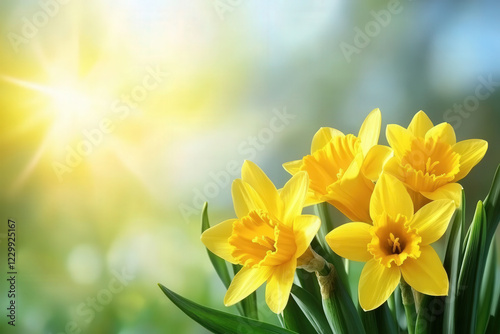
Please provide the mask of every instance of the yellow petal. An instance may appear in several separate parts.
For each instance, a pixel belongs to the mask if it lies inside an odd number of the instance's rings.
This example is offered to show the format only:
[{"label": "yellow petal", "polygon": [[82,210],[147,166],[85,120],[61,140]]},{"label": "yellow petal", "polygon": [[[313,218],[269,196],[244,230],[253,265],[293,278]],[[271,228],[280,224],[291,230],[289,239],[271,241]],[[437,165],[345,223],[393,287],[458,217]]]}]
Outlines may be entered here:
[{"label": "yellow petal", "polygon": [[352,168],[355,164],[354,161],[340,182],[336,182],[327,188],[328,194],[325,196],[328,202],[334,206],[352,221],[372,223],[369,210],[371,197],[374,189],[374,185],[372,181],[368,179],[361,173],[359,173],[359,167],[357,177],[352,177],[357,173],[353,172],[354,168]]},{"label": "yellow petal", "polygon": [[389,144],[394,151],[394,155],[399,158],[402,158],[406,152],[411,150],[411,145],[414,137],[412,133],[408,130],[398,125],[394,124],[389,124],[386,129],[386,136]]},{"label": "yellow petal", "polygon": [[292,175],[293,175],[300,171],[301,166],[302,168],[303,162],[302,160],[296,160],[294,161],[287,162],[282,165],[285,170]]},{"label": "yellow petal", "polygon": [[365,156],[372,147],[377,144],[380,135],[381,123],[381,111],[377,108],[372,110],[368,116],[367,116],[362,125],[359,132],[358,137],[361,141],[361,145],[363,153]]},{"label": "yellow petal", "polygon": [[294,258],[289,261],[277,267],[267,281],[265,294],[266,302],[270,309],[276,314],[281,313],[287,304],[294,278],[296,266],[296,259]]},{"label": "yellow petal", "polygon": [[246,216],[250,211],[255,210],[266,210],[266,206],[256,191],[249,184],[245,182],[240,179],[233,180],[232,188],[232,192],[233,202],[236,214],[238,218],[242,218]]},{"label": "yellow petal", "polygon": [[353,179],[358,178],[361,172],[363,164],[363,156],[362,152],[358,152],[354,157],[341,179],[341,182],[349,179]]},{"label": "yellow petal", "polygon": [[396,288],[400,280],[400,271],[397,266],[393,265],[389,268],[382,265],[376,260],[372,259],[364,266],[361,274],[358,288],[359,302],[363,310],[367,311],[375,309],[385,302]]},{"label": "yellow petal", "polygon": [[340,256],[354,261],[365,262],[373,258],[373,256],[367,251],[367,246],[371,241],[372,237],[370,233],[372,226],[366,223],[354,222],[356,223],[349,223],[341,225],[330,232],[325,237],[328,244],[333,251]]},{"label": "yellow petal", "polygon": [[295,217],[293,224],[293,229],[295,237],[295,241],[297,249],[295,256],[296,258],[302,255],[309,246],[312,240],[318,231],[321,225],[321,221],[318,216],[310,215],[303,215]]},{"label": "yellow petal", "polygon": [[488,147],[488,143],[486,141],[477,139],[471,139],[456,143],[453,147],[453,150],[460,155],[460,169],[459,173],[455,177],[454,182],[460,180],[466,176],[474,166],[478,164],[484,156],[486,152]]},{"label": "yellow petal", "polygon": [[224,306],[231,306],[245,298],[253,292],[263,284],[270,276],[273,272],[274,268],[275,267],[263,266],[258,268],[254,268],[244,267],[236,274],[231,283],[224,298]]},{"label": "yellow petal", "polygon": [[390,175],[383,173],[375,187],[370,203],[370,215],[375,226],[380,215],[386,213],[394,219],[400,214],[406,216],[410,221],[413,216],[414,208],[411,198],[402,182]]},{"label": "yellow petal", "polygon": [[376,181],[379,177],[382,172],[384,166],[393,153],[391,148],[387,146],[379,145],[375,145],[370,149],[363,162],[362,171],[365,176],[372,181]]},{"label": "yellow petal", "polygon": [[418,259],[407,258],[400,268],[405,281],[413,288],[419,292],[429,295],[447,295],[449,283],[447,274],[437,254],[431,246],[427,245],[422,245],[420,249],[422,253]]},{"label": "yellow petal", "polygon": [[[372,223],[372,219],[370,217],[369,211],[368,209],[369,205],[369,201],[364,205],[359,205],[364,207],[363,208],[350,205],[347,203],[339,201],[339,196],[331,195],[332,199],[328,200],[328,203],[332,205],[337,209],[351,221],[357,221],[369,223]],[[354,198],[350,200],[354,201]]]},{"label": "yellow petal", "polygon": [[413,118],[408,128],[409,131],[413,133],[414,136],[418,137],[425,138],[426,133],[433,127],[433,123],[432,122],[427,115],[423,111],[419,111]]},{"label": "yellow petal", "polygon": [[306,172],[301,171],[293,176],[285,185],[281,191],[280,196],[284,204],[281,220],[283,222],[288,226],[292,226],[295,217],[301,214],[306,196],[308,188],[308,176]]},{"label": "yellow petal", "polygon": [[402,181],[406,180],[405,179],[405,175],[406,175],[404,168],[400,166],[400,160],[396,157],[394,156],[388,159],[388,160],[383,167],[383,173],[386,173],[395,177]]},{"label": "yellow petal", "polygon": [[237,263],[232,254],[233,247],[229,244],[228,240],[232,233],[233,223],[236,219],[229,219],[210,228],[204,231],[201,236],[201,240],[204,245],[213,253],[218,256],[231,263]]},{"label": "yellow petal", "polygon": [[344,135],[341,131],[328,127],[321,127],[316,133],[313,138],[311,148],[311,154],[324,147],[333,137],[338,136],[344,136]]},{"label": "yellow petal", "polygon": [[263,201],[267,208],[267,211],[276,217],[280,217],[280,212],[282,209],[283,204],[276,188],[274,185],[264,172],[254,163],[250,161],[246,160],[243,165],[242,170],[242,177],[243,181],[251,185],[258,194]]},{"label": "yellow petal", "polygon": [[427,198],[432,200],[449,199],[454,201],[456,209],[461,205],[462,195],[462,189],[463,189],[461,185],[457,183],[449,183],[440,187],[432,192],[421,192],[421,194]]},{"label": "yellow petal", "polygon": [[412,220],[410,221],[409,225],[412,229],[416,229],[419,236],[421,236],[423,246],[437,241],[445,233],[451,218],[455,210],[455,203],[451,200],[442,199],[434,201],[426,205],[416,212]]},{"label": "yellow petal", "polygon": [[440,124],[439,124],[432,128],[427,132],[425,136],[425,140],[427,141],[431,138],[434,138],[434,140],[446,143],[452,146],[456,144],[456,136],[453,127],[448,123],[444,122]]},{"label": "yellow petal", "polygon": [[306,199],[304,203],[304,207],[305,207],[325,202],[325,200],[319,197],[318,196],[314,191],[308,190],[306,197]]}]

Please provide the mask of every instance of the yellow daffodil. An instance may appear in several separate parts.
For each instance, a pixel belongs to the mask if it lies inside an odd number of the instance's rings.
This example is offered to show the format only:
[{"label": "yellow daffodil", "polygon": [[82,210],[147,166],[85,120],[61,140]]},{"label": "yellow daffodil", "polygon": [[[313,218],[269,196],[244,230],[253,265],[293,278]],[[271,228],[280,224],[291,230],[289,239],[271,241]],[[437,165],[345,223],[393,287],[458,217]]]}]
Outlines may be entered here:
[{"label": "yellow daffodil", "polygon": [[367,262],[363,268],[360,279],[358,290],[360,305],[366,311],[375,309],[388,299],[400,281],[401,275],[407,283],[417,291],[429,295],[448,295],[448,279],[447,274],[438,256],[430,244],[439,239],[445,232],[455,209],[453,201],[444,199],[431,202],[423,207],[415,213],[412,200],[405,187],[400,181],[389,175],[383,174],[377,183],[370,204],[370,214],[373,220],[373,225],[361,222],[347,223],[331,231],[326,237],[327,242],[334,252],[341,256],[354,261]]},{"label": "yellow daffodil", "polygon": [[242,300],[267,281],[265,297],[268,306],[274,313],[281,313],[287,303],[294,278],[298,258],[306,251],[320,226],[319,218],[312,215],[301,215],[308,187],[308,177],[306,172],[298,173],[291,178],[280,192],[258,166],[246,160],[242,168],[242,179],[236,179],[232,186],[232,195],[237,218],[225,221],[205,231],[200,238],[210,251],[233,264],[240,264],[244,267],[236,274],[224,298],[224,305],[229,306]]},{"label": "yellow daffodil", "polygon": [[407,129],[395,124],[388,125],[386,134],[388,142],[394,151],[394,157],[390,159],[384,167],[384,171],[400,179],[407,186],[414,201],[416,209],[433,200],[442,199],[453,199],[457,208],[460,204],[462,187],[457,182],[466,176],[470,171],[485,155],[488,145],[487,141],[476,139],[465,140],[457,143],[455,133],[451,125],[445,122],[435,126],[423,111],[419,111],[414,117]]},{"label": "yellow daffodil", "polygon": [[301,171],[307,171],[310,180],[309,189],[305,205],[311,205],[323,202],[328,202],[334,206],[351,220],[358,221],[370,222],[369,207],[369,201],[374,188],[374,183],[378,178],[386,161],[392,153],[389,147],[377,145],[381,124],[381,114],[379,109],[375,109],[367,117],[363,123],[357,137],[351,134],[345,135],[338,130],[326,127],[320,129],[313,137],[311,149],[311,155],[306,155],[303,159],[285,163],[283,166],[290,174],[294,175]]}]

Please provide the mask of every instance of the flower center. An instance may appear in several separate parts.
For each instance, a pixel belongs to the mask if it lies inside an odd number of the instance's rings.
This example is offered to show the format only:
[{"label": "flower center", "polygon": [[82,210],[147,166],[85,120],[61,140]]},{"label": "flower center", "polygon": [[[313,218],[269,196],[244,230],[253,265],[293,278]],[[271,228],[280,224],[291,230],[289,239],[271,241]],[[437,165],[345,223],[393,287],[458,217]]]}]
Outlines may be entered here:
[{"label": "flower center", "polygon": [[392,253],[395,254],[400,254],[401,252],[401,245],[399,242],[399,237],[394,237],[393,233],[390,233],[390,238],[387,240],[390,247],[392,247]]},{"label": "flower center", "polygon": [[460,155],[455,152],[449,144],[430,138],[426,140],[423,138],[415,138],[412,143],[410,151],[406,152],[402,159],[403,172],[405,175],[405,183],[412,189],[418,192],[432,192],[443,185],[453,181],[460,168]]},{"label": "flower center", "polygon": [[322,195],[327,195],[327,187],[341,179],[347,169],[348,169],[356,154],[360,149],[360,140],[352,134],[344,136],[337,136],[331,139],[322,149],[318,150],[311,155],[304,157],[301,170],[305,170],[309,174],[310,188],[316,193]]},{"label": "flower center", "polygon": [[233,225],[232,235],[229,239],[229,244],[233,247],[232,256],[238,260],[238,263],[248,267],[259,267],[262,265],[277,265],[287,261],[295,254],[296,247],[293,230],[276,219],[272,218],[269,214],[261,210],[253,210],[246,216],[234,222]]},{"label": "flower center", "polygon": [[418,258],[420,255],[420,246],[421,238],[416,231],[407,227],[407,217],[399,215],[394,219],[387,215],[382,215],[371,230],[372,239],[367,248],[374,258],[387,267],[391,267],[393,262],[398,266],[402,265],[407,258]]}]

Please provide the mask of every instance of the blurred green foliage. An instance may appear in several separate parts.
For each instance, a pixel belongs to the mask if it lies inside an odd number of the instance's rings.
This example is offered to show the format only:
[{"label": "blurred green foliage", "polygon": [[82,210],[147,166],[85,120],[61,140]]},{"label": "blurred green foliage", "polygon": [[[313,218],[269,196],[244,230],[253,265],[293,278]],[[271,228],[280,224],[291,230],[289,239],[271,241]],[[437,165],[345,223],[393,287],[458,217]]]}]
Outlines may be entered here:
[{"label": "blurred green foliage", "polygon": [[[289,177],[280,164],[307,155],[312,136],[322,126],[332,126],[346,133],[356,132],[365,116],[377,106],[382,110],[383,124],[396,123],[407,126],[416,111],[423,109],[436,124],[446,120],[454,126],[459,140],[479,138],[489,141],[489,149],[483,161],[461,182],[471,206],[486,195],[499,158],[500,95],[496,81],[500,81],[499,52],[496,33],[500,27],[495,15],[500,5],[492,1],[462,2],[403,1],[399,2],[275,1],[104,1],[70,2],[64,5],[48,0],[45,7],[34,1],[4,1],[0,6],[0,109],[3,115],[0,129],[2,234],[9,218],[17,221],[17,289],[18,321],[14,332],[2,319],[0,332],[34,333],[135,333],[206,333],[163,297],[156,284],[160,282],[178,293],[201,304],[222,310],[223,288],[211,266],[199,238],[201,204],[210,201],[212,224],[233,217],[229,183],[237,175],[244,158],[257,162],[277,185],[283,185]],[[113,117],[115,128],[59,182],[52,163],[66,159],[68,145],[74,148],[86,138],[82,131],[94,129],[104,117]],[[121,121],[109,106],[142,84],[148,67],[160,66],[171,74]],[[92,106],[75,115],[80,103],[70,97],[61,111],[54,91],[67,87],[81,90]],[[126,270],[133,277],[121,291],[108,293],[116,271]],[[7,305],[6,280],[1,280],[0,305]],[[2,235],[1,268],[6,262],[5,239]],[[347,57],[342,43],[348,44],[358,50]],[[232,3],[225,12],[215,5]],[[263,318],[278,323],[269,313]],[[383,129],[380,142],[386,143]],[[272,123],[279,126],[269,133]]]}]

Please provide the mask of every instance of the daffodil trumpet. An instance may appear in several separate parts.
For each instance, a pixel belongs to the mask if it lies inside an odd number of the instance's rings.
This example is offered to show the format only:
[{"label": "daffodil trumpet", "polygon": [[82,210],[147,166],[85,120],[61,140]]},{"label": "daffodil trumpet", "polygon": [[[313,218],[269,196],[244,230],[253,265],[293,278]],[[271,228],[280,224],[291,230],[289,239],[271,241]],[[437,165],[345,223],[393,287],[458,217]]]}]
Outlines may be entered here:
[{"label": "daffodil trumpet", "polygon": [[244,266],[235,276],[224,298],[224,305],[229,306],[240,301],[266,282],[266,303],[273,312],[281,314],[287,303],[295,274],[298,259],[309,247],[320,226],[320,220],[317,216],[301,214],[307,192],[309,180],[307,173],[303,172],[297,173],[288,181],[280,192],[258,166],[246,160],[242,168],[242,178],[234,181],[232,187],[233,202],[237,218],[225,221],[205,231],[200,238],[210,251],[231,263]]},{"label": "daffodil trumpet", "polygon": [[361,127],[357,136],[350,134],[346,135],[339,130],[327,127],[320,128],[313,138],[311,146],[311,154],[304,157],[300,160],[288,162],[282,165],[290,174],[294,175],[301,171],[307,171],[310,181],[305,206],[324,202],[328,202],[334,206],[351,220],[367,222],[371,221],[368,208],[370,199],[374,188],[374,183],[378,178],[386,161],[392,154],[392,150],[388,146],[377,145],[379,137],[381,124],[381,114],[379,109],[374,109],[366,118]]},{"label": "daffodil trumpet", "polygon": [[419,111],[413,118],[407,129],[395,124],[388,125],[386,132],[387,139],[395,154],[384,166],[384,172],[393,175],[403,182],[409,191],[417,209],[434,200],[445,199],[450,199],[454,201],[457,209],[460,205],[462,186],[457,182],[464,178],[481,160],[487,151],[488,145],[486,141],[478,139],[471,139],[457,142],[454,130],[450,124],[445,122],[434,126],[432,122],[423,111]]},{"label": "daffodil trumpet", "polygon": [[401,277],[415,290],[428,295],[447,295],[449,287],[447,274],[437,254],[430,244],[438,240],[445,232],[455,209],[454,201],[445,199],[433,201],[414,213],[413,203],[403,183],[391,176],[383,174],[377,183],[370,202],[370,214],[374,225],[361,222],[347,223],[335,229],[326,236],[327,242],[334,252],[341,256],[354,261],[366,262],[361,274],[358,291],[360,305],[366,311],[377,308],[388,299],[400,281]]}]

